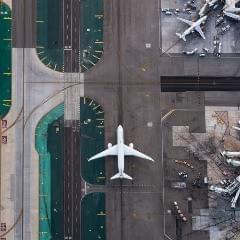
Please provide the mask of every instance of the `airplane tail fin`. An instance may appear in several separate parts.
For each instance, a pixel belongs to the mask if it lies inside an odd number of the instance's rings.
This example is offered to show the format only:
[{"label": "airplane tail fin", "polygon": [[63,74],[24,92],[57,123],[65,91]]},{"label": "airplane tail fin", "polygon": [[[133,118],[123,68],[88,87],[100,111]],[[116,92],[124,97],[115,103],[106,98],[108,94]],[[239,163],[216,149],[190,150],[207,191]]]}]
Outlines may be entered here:
[{"label": "airplane tail fin", "polygon": [[123,178],[127,179],[132,180],[132,179],[133,178],[128,175],[124,173],[120,174],[121,173],[119,173],[115,174],[115,175],[111,177],[111,181],[112,180],[119,178]]},{"label": "airplane tail fin", "polygon": [[185,42],[186,40],[185,36],[181,35],[183,34],[177,33],[176,34],[179,38],[184,40]]}]

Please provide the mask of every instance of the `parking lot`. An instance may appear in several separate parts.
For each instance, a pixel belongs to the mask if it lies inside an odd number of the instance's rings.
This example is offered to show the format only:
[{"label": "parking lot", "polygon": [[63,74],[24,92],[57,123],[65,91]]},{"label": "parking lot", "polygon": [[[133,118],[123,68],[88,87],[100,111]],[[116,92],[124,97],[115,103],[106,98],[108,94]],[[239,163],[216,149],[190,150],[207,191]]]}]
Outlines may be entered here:
[{"label": "parking lot", "polygon": [[[225,17],[223,22],[216,27],[216,21],[219,17],[218,14],[220,14],[223,6],[222,4],[219,4],[217,8],[213,9],[209,12],[207,22],[202,28],[206,36],[205,40],[201,38],[197,32],[191,33],[186,37],[187,41],[185,42],[181,39],[179,39],[176,33],[183,33],[188,27],[188,25],[178,20],[177,17],[180,17],[188,20],[195,21],[198,19],[198,12],[204,4],[204,0],[196,0],[192,5],[196,7],[196,9],[192,9],[188,11],[184,10],[190,7],[185,5],[187,1],[178,0],[172,1],[165,0],[161,0],[160,16],[161,28],[161,33],[162,37],[161,40],[162,50],[171,53],[181,53],[184,51],[191,51],[196,48],[199,50],[197,52],[198,54],[206,52],[202,49],[204,48],[209,49],[209,54],[214,53],[214,36],[218,37],[221,44],[221,53],[240,53],[240,42],[238,41],[239,37],[240,23]],[[222,34],[223,29],[226,29],[226,32]],[[167,12],[162,10],[167,8]]]}]

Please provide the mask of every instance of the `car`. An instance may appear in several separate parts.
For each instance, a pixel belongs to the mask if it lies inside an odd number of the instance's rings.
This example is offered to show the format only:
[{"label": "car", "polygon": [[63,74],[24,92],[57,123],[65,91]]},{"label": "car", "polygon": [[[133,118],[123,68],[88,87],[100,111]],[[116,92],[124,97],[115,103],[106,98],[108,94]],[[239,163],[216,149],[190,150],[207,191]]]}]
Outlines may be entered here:
[{"label": "car", "polygon": [[221,57],[222,45],[222,43],[220,41],[218,45],[218,49],[217,56],[220,57]]},{"label": "car", "polygon": [[214,36],[213,41],[213,47],[214,45],[213,54],[216,56],[220,55],[219,54],[219,47],[220,41],[218,36]]},{"label": "car", "polygon": [[224,18],[221,16],[217,18],[216,21],[215,25],[218,26],[220,25],[224,22]]},{"label": "car", "polygon": [[168,8],[162,8],[162,12],[166,12],[171,10]]},{"label": "car", "polygon": [[201,53],[200,52],[199,57],[205,57],[207,55],[205,53]]},{"label": "car", "polygon": [[214,37],[213,44],[216,45],[220,44],[219,43],[219,37],[215,36]]},{"label": "car", "polygon": [[184,171],[182,172],[180,172],[178,173],[179,177],[184,178],[182,179],[187,179],[188,177],[187,173]]},{"label": "car", "polygon": [[183,51],[183,54],[190,55],[194,55],[198,50],[198,48],[196,48],[191,51]]},{"label": "car", "polygon": [[168,15],[172,15],[172,12],[170,11],[166,11],[165,14]]},{"label": "car", "polygon": [[230,28],[230,25],[225,25],[227,26],[223,26],[221,29],[220,34],[222,34],[222,35],[226,33]]},{"label": "car", "polygon": [[204,52],[208,53],[209,51],[209,49],[207,48],[202,48]]}]

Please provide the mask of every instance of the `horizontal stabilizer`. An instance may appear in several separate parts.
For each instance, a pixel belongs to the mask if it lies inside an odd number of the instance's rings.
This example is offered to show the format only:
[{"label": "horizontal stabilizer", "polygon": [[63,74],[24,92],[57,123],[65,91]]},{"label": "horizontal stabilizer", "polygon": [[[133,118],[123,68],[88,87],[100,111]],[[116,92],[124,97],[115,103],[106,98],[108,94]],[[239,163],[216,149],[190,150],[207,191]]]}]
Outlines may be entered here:
[{"label": "horizontal stabilizer", "polygon": [[115,174],[112,178],[111,176],[111,180],[117,179],[118,178],[122,179],[123,178],[127,179],[132,180],[132,179],[133,178],[128,175],[124,173],[120,174],[121,173],[119,173]]},{"label": "horizontal stabilizer", "polygon": [[185,36],[179,33],[176,33],[176,34],[179,38],[184,40],[185,42],[186,40]]}]

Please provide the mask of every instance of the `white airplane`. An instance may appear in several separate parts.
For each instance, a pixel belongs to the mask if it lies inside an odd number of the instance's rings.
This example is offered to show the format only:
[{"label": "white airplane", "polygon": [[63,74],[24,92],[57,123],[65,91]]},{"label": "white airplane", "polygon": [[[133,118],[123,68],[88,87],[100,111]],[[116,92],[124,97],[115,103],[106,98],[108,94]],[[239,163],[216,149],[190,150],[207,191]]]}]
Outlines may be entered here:
[{"label": "white airplane", "polygon": [[236,5],[239,1],[240,3],[240,0],[225,0],[224,10],[228,12],[236,13],[240,12],[240,8],[236,8]]},{"label": "white airplane", "polygon": [[195,22],[190,21],[182,18],[177,17],[177,19],[189,25],[190,27],[183,32],[182,34],[178,33],[175,34],[178,36],[179,36],[179,38],[184,40],[185,42],[186,40],[186,36],[194,31],[196,31],[200,34],[203,39],[205,39],[206,38],[200,26],[202,23],[206,21],[207,17],[208,16],[204,16],[202,17]]},{"label": "white airplane", "polygon": [[239,128],[240,124],[240,121],[238,121],[238,127],[234,126],[231,127],[234,129],[240,131],[240,126]]},{"label": "white airplane", "polygon": [[119,172],[112,177],[111,176],[111,180],[119,178],[121,179],[123,178],[127,179],[132,180],[132,177],[131,177],[125,173],[124,172],[124,157],[127,156],[133,156],[145,159],[152,161],[154,161],[152,158],[138,151],[133,148],[133,143],[130,143],[129,146],[125,145],[124,142],[124,138],[123,129],[121,125],[119,125],[117,129],[117,144],[113,146],[110,142],[108,145],[108,149],[105,150],[100,153],[96,154],[87,161],[90,161],[107,156],[117,156],[118,158],[118,170]]},{"label": "white airplane", "polygon": [[232,126],[232,128],[239,131],[240,129],[240,127]]},{"label": "white airplane", "polygon": [[235,208],[236,206],[236,204],[240,194],[240,176],[238,176],[231,184],[224,188],[215,186],[214,185],[210,186],[209,190],[213,191],[219,194],[228,194],[226,195],[231,196],[235,193],[234,197],[231,200],[231,208]]},{"label": "white airplane", "polygon": [[235,167],[240,167],[240,160],[232,159],[226,159],[226,162],[231,165]]},{"label": "white airplane", "polygon": [[225,156],[230,158],[235,157],[240,157],[240,152],[234,152],[228,151],[225,151],[221,152],[222,156]]},{"label": "white airplane", "polygon": [[236,20],[240,20],[240,15],[239,15],[235,13],[240,13],[240,8],[236,8],[236,5],[239,1],[240,3],[240,0],[225,0],[225,4],[223,9],[224,9],[223,13],[227,16],[231,18]]}]

